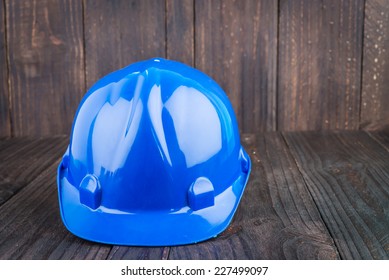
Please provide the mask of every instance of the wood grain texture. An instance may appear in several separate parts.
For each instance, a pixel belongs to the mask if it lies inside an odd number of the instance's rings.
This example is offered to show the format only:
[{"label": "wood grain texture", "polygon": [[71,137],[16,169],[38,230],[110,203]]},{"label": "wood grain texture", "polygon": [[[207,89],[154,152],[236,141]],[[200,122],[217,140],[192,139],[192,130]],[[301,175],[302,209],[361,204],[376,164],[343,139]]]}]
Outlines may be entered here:
[{"label": "wood grain texture", "polygon": [[49,259],[53,258],[58,259],[62,258],[66,259],[75,258],[100,258],[105,259],[109,252],[110,246],[93,243],[80,239],[71,234],[64,226],[61,220],[58,207],[58,199],[56,181],[55,179],[56,169],[59,162],[58,160],[32,181],[15,196],[10,199],[0,207],[0,259]]},{"label": "wood grain texture", "polygon": [[113,246],[113,247],[108,256],[107,259],[114,260],[121,260],[119,259],[128,260],[150,260],[167,259],[164,257],[168,251],[170,247],[140,247],[118,246]]},{"label": "wood grain texture", "polygon": [[370,131],[369,134],[372,138],[379,142],[385,149],[389,151],[389,130],[382,130],[378,131]]},{"label": "wood grain texture", "polygon": [[65,152],[67,143],[68,141],[66,137],[53,137],[45,139],[13,138],[1,142],[0,145],[0,205],[2,204],[18,192],[57,160]]},{"label": "wood grain texture", "polygon": [[101,77],[115,70],[119,69],[137,61],[159,56],[166,57],[165,48],[165,1],[153,0],[119,0],[115,1],[101,0],[97,1],[91,0],[84,0],[85,10],[85,36],[86,58],[86,78],[88,87],[95,83]]},{"label": "wood grain texture", "polygon": [[[100,244],[84,240],[72,234],[65,228],[63,226],[59,216],[55,215],[51,224],[53,233],[51,234],[59,234],[60,240],[57,238],[51,240],[51,249],[43,248],[43,253],[36,254],[34,249],[29,251],[29,254],[23,252],[22,258],[26,259],[37,258],[57,260],[102,260],[107,258],[112,246],[104,244]],[[45,242],[44,238],[42,238],[43,245]],[[49,236],[49,233],[44,233]],[[57,228],[53,227],[57,225]]]},{"label": "wood grain texture", "polygon": [[389,112],[388,108],[389,104],[389,17],[389,2],[386,0],[366,0],[365,9],[364,32],[363,74],[362,94],[361,115],[361,123],[360,128],[368,130],[373,130],[385,128],[389,128]]},{"label": "wood grain texture", "polygon": [[0,5],[0,137],[11,136],[10,112],[9,111],[9,100],[8,81],[8,77],[7,73],[8,69],[7,60],[6,47],[5,24],[4,26],[5,20],[5,15],[4,2],[1,2]]},{"label": "wood grain texture", "polygon": [[12,195],[7,197],[0,207],[0,259],[286,259],[335,259],[339,257],[346,259],[389,259],[389,172],[389,138],[387,132],[345,132],[341,133],[297,132],[285,133],[283,138],[278,132],[258,135],[243,135],[242,140],[252,160],[252,174],[231,226],[216,238],[193,245],[169,247],[133,247],[104,245],[86,241],[73,235],[63,226],[59,213],[56,181],[54,176],[60,157],[58,153],[66,147],[67,138],[61,137],[42,139],[14,138],[0,141],[0,189],[19,184],[24,180],[25,185]]},{"label": "wood grain texture", "polygon": [[194,0],[166,0],[166,55],[168,59],[176,60],[187,64],[194,67]]},{"label": "wood grain texture", "polygon": [[161,259],[167,255],[166,248],[116,247],[86,241],[71,234],[64,226],[59,215],[57,189],[55,177],[58,160],[64,152],[68,141],[68,137],[60,137],[40,139],[31,139],[23,137],[4,140],[0,142],[0,192],[0,259],[131,259]]},{"label": "wood grain texture", "polygon": [[65,134],[69,133],[75,111],[84,91],[84,70],[82,6],[80,1],[72,0],[14,1],[6,0],[7,16],[7,36],[9,56],[11,107],[14,136],[27,135],[42,135]]},{"label": "wood grain texture", "polygon": [[354,132],[350,133],[333,133],[325,135],[317,133],[291,133],[284,135],[292,153],[295,158],[310,192],[328,228],[343,259],[389,259],[389,221],[388,217],[389,209],[389,152],[366,134],[362,132]]},{"label": "wood grain texture", "polygon": [[319,130],[338,129],[353,130],[359,128],[360,93],[363,15],[364,0],[330,0],[326,1],[314,0],[280,0],[280,12],[278,80],[278,127],[279,131],[304,130]]},{"label": "wood grain texture", "polygon": [[277,27],[277,1],[254,0],[242,1],[231,0],[225,1],[217,1],[195,0],[195,66],[210,76],[225,90],[231,101],[237,117],[241,131],[246,132],[271,131],[276,129],[276,93]]},{"label": "wood grain texture", "polygon": [[338,255],[333,242],[306,187],[303,179],[280,134],[268,133],[264,136],[258,136],[246,135],[243,139],[246,150],[249,154],[252,162],[252,169],[249,181],[233,221],[226,231],[216,238],[194,245],[171,247],[169,259],[336,259]]}]

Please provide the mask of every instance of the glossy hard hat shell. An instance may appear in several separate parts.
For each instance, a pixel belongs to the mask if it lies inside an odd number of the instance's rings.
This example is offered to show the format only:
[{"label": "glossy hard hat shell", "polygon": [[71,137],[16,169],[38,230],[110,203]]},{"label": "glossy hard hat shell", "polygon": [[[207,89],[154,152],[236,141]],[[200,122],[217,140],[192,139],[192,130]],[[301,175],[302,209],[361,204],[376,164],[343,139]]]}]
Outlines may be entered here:
[{"label": "glossy hard hat shell", "polygon": [[250,159],[241,146],[237,124],[231,104],[222,89],[209,77],[195,69],[180,63],[159,58],[136,63],[108,75],[97,82],[83,98],[75,117],[69,146],[58,168],[58,185],[61,216],[67,228],[77,236],[94,241],[112,244],[153,246],[160,245],[177,245],[197,242],[216,236],[228,226],[238,205],[247,181],[250,170]]}]

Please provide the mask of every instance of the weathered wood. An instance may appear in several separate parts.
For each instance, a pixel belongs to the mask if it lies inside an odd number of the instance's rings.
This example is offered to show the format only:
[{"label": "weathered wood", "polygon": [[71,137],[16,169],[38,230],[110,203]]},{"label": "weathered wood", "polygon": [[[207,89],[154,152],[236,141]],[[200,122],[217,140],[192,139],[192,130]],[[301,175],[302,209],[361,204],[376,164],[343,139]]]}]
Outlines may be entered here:
[{"label": "weathered wood", "polygon": [[243,142],[250,155],[253,164],[250,180],[232,224],[218,237],[198,244],[172,247],[138,247],[110,246],[86,241],[73,235],[65,229],[59,216],[57,189],[55,178],[56,167],[68,141],[63,137],[47,139],[31,139],[25,138],[7,139],[0,142],[0,188],[21,184],[18,192],[7,199],[0,207],[0,259],[197,259],[333,259],[338,257],[338,250],[341,257],[347,259],[389,259],[389,221],[387,217],[389,209],[389,138],[387,132],[371,132],[372,137],[363,132],[325,133],[305,133],[285,133],[283,137],[276,133],[255,136],[243,135]]},{"label": "weathered wood", "polygon": [[251,158],[252,168],[250,179],[233,221],[229,228],[218,237],[208,241],[193,245],[172,247],[169,255],[169,259],[336,259],[338,255],[333,242],[306,187],[302,177],[280,134],[269,133],[264,136],[254,137],[250,135],[243,137],[244,143]]},{"label": "weathered wood", "polygon": [[163,259],[169,249],[168,247],[164,248],[165,247],[138,247],[118,246],[114,246],[108,256],[108,259],[115,260],[121,259],[132,260],[154,260]]},{"label": "weathered wood", "polygon": [[6,51],[6,46],[5,29],[4,22],[5,12],[3,2],[0,5],[0,137],[9,136],[11,135],[10,115],[9,108],[9,100],[8,81],[8,77],[7,73],[8,69]]},{"label": "weathered wood", "polygon": [[166,0],[166,55],[168,59],[177,60],[192,66],[194,65],[194,0]]},{"label": "weathered wood", "polygon": [[277,16],[278,6],[277,1],[254,0],[244,1],[231,0],[227,1],[215,1],[195,0],[195,66],[210,76],[225,90],[233,105],[241,130],[245,132],[271,131],[276,129],[276,93],[277,27]]},{"label": "weathered wood", "polygon": [[134,62],[158,56],[165,57],[165,2],[156,0],[133,0],[129,1],[125,0],[110,1],[104,0],[99,1],[89,0],[85,0],[85,36],[86,58],[86,78],[88,87],[95,83],[101,77],[111,72]]},{"label": "weathered wood", "polygon": [[[89,260],[97,260],[106,259],[112,247],[113,246],[108,245],[89,242],[78,237],[69,232],[62,226],[62,222],[60,221],[58,216],[55,217],[56,221],[52,223],[58,226],[56,230],[52,229],[52,234],[57,234],[57,232],[62,233],[59,235],[65,237],[59,243],[57,239],[53,244],[53,248],[47,258],[48,259],[59,260],[57,259],[66,260],[71,259],[78,260],[82,259]],[[26,258],[29,256],[25,254],[22,258]],[[43,238],[42,243],[46,242]],[[32,249],[30,252],[34,252]],[[42,258],[39,255],[38,258]]]},{"label": "weathered wood", "polygon": [[29,135],[42,135],[65,134],[69,133],[73,117],[84,90],[84,68],[82,6],[80,1],[72,0],[14,1],[6,0],[7,26],[7,36],[9,57],[11,108],[14,136]]},{"label": "weathered wood", "polygon": [[389,221],[388,217],[389,209],[389,152],[366,134],[362,132],[354,132],[352,133],[323,134],[317,133],[289,133],[284,135],[292,153],[295,158],[310,192],[338,248],[340,255],[343,259],[389,259]]},{"label": "weathered wood", "polygon": [[109,252],[110,246],[93,243],[79,239],[67,231],[63,225],[59,214],[57,189],[55,176],[57,166],[59,162],[57,161],[31,182],[16,195],[10,199],[0,207],[0,259],[22,259],[77,258],[100,258],[105,259]]},{"label": "weathered wood", "polygon": [[181,61],[195,66],[211,76],[225,89],[235,109],[241,131],[249,132],[277,130],[380,129],[389,125],[389,79],[389,63],[386,55],[389,44],[389,7],[386,0],[330,0],[326,1],[292,0],[271,1],[259,0],[238,1],[172,0],[119,0],[115,1],[69,0],[38,1],[4,0],[0,8],[0,136],[69,134],[76,107],[85,92],[85,79],[88,87],[105,74],[139,60],[160,56]]},{"label": "weathered wood", "polygon": [[279,52],[278,75],[278,129],[282,131],[299,130],[358,129],[359,125],[361,60],[362,50],[363,10],[364,0],[331,0],[325,1],[313,0],[280,0]]},{"label": "weathered wood", "polygon": [[385,127],[389,127],[389,112],[388,108],[389,102],[389,15],[389,2],[386,0],[366,0],[365,9],[364,32],[363,75],[361,117],[361,123],[360,127],[363,129],[372,130],[381,129]]},{"label": "weathered wood", "polygon": [[[17,144],[21,141],[25,141],[27,142],[29,141],[27,137],[19,137],[13,138],[9,137],[5,137],[0,140],[0,153],[3,153],[5,149],[8,149],[9,147],[19,145]],[[31,142],[31,139],[30,140]]]},{"label": "weathered wood", "polygon": [[50,137],[52,138],[42,139],[14,138],[3,141],[0,144],[0,205],[2,204],[30,182],[62,156],[66,149],[67,141],[67,137]]},{"label": "weathered wood", "polygon": [[371,131],[370,130],[369,135],[381,144],[385,149],[389,151],[389,130],[384,130],[386,131]]},{"label": "weathered wood", "polygon": [[56,169],[59,159],[65,151],[68,140],[67,136],[43,139],[15,138],[0,142],[0,192],[0,259],[131,259],[160,259],[166,256],[166,248],[116,247],[86,241],[71,234],[63,225],[59,213],[56,180]]}]

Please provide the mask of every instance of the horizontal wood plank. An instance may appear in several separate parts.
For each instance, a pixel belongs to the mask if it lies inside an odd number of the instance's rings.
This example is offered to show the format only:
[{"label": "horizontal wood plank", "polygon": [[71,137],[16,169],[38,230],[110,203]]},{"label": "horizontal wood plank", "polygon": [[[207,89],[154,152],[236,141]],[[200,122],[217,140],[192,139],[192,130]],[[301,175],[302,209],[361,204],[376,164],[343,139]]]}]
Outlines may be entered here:
[{"label": "horizontal wood plank", "polygon": [[167,254],[169,250],[169,247],[143,247],[121,246],[113,246],[113,247],[108,256],[107,259],[114,260],[124,259],[127,260],[152,260],[165,259]]},{"label": "horizontal wood plank", "polygon": [[[59,243],[57,238],[52,244],[52,249],[47,253],[46,247],[43,252],[48,255],[47,259],[58,260],[99,260],[106,259],[110,251],[112,246],[104,244],[100,244],[91,242],[81,239],[69,232],[61,225],[59,225],[60,229],[54,230],[53,228],[53,234],[57,234],[57,231],[61,233],[60,236],[64,238]],[[29,258],[42,258],[42,254],[37,255],[31,254],[35,251],[33,250],[28,254],[24,254],[23,257],[24,259]],[[61,223],[58,216],[55,217],[57,225]],[[43,245],[46,239],[42,239]]]},{"label": "horizontal wood plank", "polygon": [[111,246],[89,242],[78,238],[71,234],[64,226],[61,220],[58,205],[58,199],[56,181],[56,169],[59,163],[58,160],[32,181],[15,196],[10,199],[0,207],[0,259],[70,259],[74,258],[79,259],[87,258],[99,259],[97,258],[105,259],[110,251]]},{"label": "horizontal wood plank", "polygon": [[18,138],[12,138],[0,142],[0,205],[6,201],[21,189],[35,179],[38,175],[44,171],[63,155],[66,149],[67,141],[68,143],[67,137],[53,137],[42,139]]},{"label": "horizontal wood plank", "polygon": [[249,182],[247,186],[237,212],[232,223],[225,232],[216,238],[194,245],[171,247],[169,259],[334,259],[338,258],[337,251],[331,238],[307,189],[303,179],[280,134],[269,133],[264,136],[256,136],[248,135],[242,138],[252,161],[252,169]]},{"label": "horizontal wood plank", "polygon": [[309,190],[313,197],[343,259],[389,259],[389,221],[388,217],[389,209],[389,152],[370,137],[364,132],[348,133],[292,133],[284,134],[287,142],[304,178]]},{"label": "horizontal wood plank", "polygon": [[381,144],[385,149],[389,151],[389,130],[384,130],[386,131],[373,131],[369,132],[369,135]]},{"label": "horizontal wood plank", "polygon": [[42,139],[16,138],[0,141],[0,158],[4,159],[0,164],[0,259],[131,259],[162,259],[167,250],[163,248],[118,247],[90,242],[76,237],[65,228],[59,215],[56,176],[56,169],[60,159],[66,148],[68,137],[58,137]]},{"label": "horizontal wood plank", "polygon": [[57,165],[68,141],[65,137],[42,139],[14,138],[0,141],[0,157],[5,160],[0,163],[0,190],[16,185],[0,206],[0,259],[335,259],[340,257],[346,259],[389,259],[389,222],[387,218],[389,207],[389,147],[389,138],[387,132],[373,132],[369,135],[364,132],[330,133],[300,133],[269,133],[262,135],[242,135],[243,143],[252,160],[252,172],[240,205],[230,226],[217,237],[201,243],[184,246],[164,247],[143,247],[113,246],[86,241],[71,234],[64,226],[59,215],[57,189],[55,177]]}]

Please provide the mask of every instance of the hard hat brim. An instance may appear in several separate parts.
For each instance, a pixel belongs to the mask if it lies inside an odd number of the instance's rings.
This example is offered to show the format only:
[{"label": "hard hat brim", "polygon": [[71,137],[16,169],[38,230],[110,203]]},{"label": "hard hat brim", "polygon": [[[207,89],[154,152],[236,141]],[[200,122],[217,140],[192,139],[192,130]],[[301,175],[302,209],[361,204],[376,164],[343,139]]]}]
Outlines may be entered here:
[{"label": "hard hat brim", "polygon": [[249,177],[251,167],[250,158],[246,156],[248,165],[246,171],[242,171],[233,183],[221,193],[216,195],[214,205],[195,211],[188,207],[170,211],[147,211],[134,213],[100,207],[94,210],[80,203],[79,190],[67,180],[67,169],[60,164],[58,168],[57,177],[60,212],[63,221],[68,230],[77,236],[91,241],[109,244],[139,246],[166,246],[190,244],[200,242],[215,237],[226,229],[231,221],[238,206]]}]

